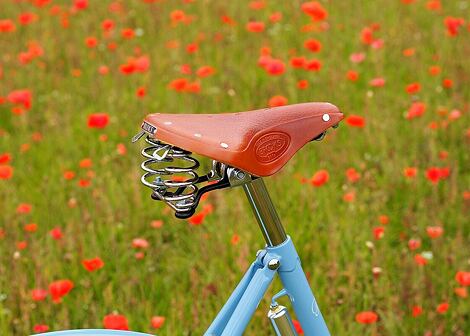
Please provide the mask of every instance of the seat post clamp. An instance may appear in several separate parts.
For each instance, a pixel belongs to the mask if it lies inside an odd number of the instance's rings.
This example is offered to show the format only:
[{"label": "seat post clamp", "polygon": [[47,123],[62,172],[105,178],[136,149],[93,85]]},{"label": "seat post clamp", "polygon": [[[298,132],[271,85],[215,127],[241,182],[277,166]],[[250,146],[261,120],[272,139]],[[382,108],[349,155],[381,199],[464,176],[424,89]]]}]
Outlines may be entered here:
[{"label": "seat post clamp", "polygon": [[227,167],[227,173],[229,181],[231,187],[240,186],[250,182],[252,178],[250,174],[240,169],[231,167]]}]

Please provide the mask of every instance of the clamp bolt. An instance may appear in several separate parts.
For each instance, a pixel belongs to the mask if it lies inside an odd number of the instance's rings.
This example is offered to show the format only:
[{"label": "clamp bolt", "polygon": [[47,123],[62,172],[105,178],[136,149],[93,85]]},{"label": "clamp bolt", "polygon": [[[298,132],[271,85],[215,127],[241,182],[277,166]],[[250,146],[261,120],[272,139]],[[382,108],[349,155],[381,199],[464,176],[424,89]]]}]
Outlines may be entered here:
[{"label": "clamp bolt", "polygon": [[271,259],[268,263],[268,267],[270,270],[274,270],[278,269],[280,265],[280,261],[277,259]]},{"label": "clamp bolt", "polygon": [[246,173],[240,170],[236,173],[237,178],[241,180],[244,179],[246,175],[244,174]]}]

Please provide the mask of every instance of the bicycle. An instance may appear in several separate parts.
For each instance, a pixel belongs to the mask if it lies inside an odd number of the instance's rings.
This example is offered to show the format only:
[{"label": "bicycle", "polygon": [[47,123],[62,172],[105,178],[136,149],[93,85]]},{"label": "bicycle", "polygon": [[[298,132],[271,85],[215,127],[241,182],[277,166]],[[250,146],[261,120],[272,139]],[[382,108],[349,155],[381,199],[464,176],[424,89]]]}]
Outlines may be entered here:
[{"label": "bicycle", "polygon": [[[225,304],[206,331],[204,336],[241,336],[277,273],[283,285],[283,289],[272,297],[268,317],[277,336],[295,336],[297,333],[287,308],[278,304],[276,300],[283,296],[288,296],[305,335],[326,336],[330,334],[308,282],[292,240],[285,232],[262,178],[277,173],[299,149],[311,141],[323,139],[329,127],[337,127],[343,116],[336,106],[326,103],[304,103],[251,111],[213,115],[207,114],[149,114],[141,125],[142,131],[132,138],[133,143],[145,136],[147,146],[141,151],[145,159],[141,166],[145,173],[140,181],[152,190],[151,198],[167,203],[173,210],[177,218],[186,219],[194,214],[202,195],[212,190],[242,186],[254,213],[266,243],[265,248],[258,251],[255,259]],[[77,330],[47,333],[48,336],[145,336],[146,334],[123,331],[99,330]],[[212,159],[212,168],[206,175],[198,175],[199,162],[191,152]]]}]

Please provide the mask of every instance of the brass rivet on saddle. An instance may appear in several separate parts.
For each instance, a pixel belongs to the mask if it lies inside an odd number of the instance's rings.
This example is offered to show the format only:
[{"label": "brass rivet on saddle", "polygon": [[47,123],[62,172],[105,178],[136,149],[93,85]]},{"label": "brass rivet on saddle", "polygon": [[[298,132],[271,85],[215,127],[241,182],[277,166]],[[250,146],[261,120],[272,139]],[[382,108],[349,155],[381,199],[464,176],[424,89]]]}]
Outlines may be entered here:
[{"label": "brass rivet on saddle", "polygon": [[322,119],[322,120],[326,122],[330,120],[330,118],[329,114],[323,114]]},{"label": "brass rivet on saddle", "polygon": [[227,149],[229,147],[228,144],[227,144],[223,142],[219,144],[221,145],[220,146],[223,148]]},{"label": "brass rivet on saddle", "polygon": [[203,136],[199,133],[195,133],[194,136],[200,138]]},{"label": "brass rivet on saddle", "polygon": [[166,125],[172,125],[172,122],[171,121],[167,121],[163,123]]}]

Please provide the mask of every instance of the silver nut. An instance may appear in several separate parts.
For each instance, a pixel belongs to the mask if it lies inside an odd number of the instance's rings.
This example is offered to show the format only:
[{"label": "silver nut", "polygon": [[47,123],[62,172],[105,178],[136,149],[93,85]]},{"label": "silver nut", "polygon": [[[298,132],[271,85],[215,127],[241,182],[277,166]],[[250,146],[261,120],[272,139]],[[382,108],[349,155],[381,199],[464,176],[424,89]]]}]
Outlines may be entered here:
[{"label": "silver nut", "polygon": [[274,270],[278,269],[280,265],[280,261],[277,259],[271,259],[268,263],[268,268],[272,270]]},{"label": "silver nut", "polygon": [[238,171],[236,174],[237,178],[241,180],[245,178],[246,175],[245,172],[241,171]]}]

